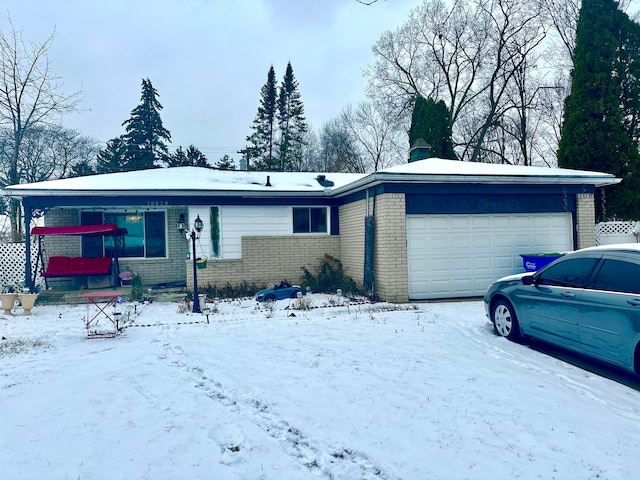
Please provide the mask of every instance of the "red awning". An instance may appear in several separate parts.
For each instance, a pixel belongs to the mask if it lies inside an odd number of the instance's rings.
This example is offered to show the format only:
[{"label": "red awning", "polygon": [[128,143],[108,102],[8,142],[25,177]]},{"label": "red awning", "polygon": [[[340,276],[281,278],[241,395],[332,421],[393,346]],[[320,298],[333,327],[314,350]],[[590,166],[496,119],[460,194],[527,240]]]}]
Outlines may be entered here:
[{"label": "red awning", "polygon": [[102,225],[93,225],[71,226],[47,227],[33,227],[31,231],[31,235],[112,235],[118,233],[118,227],[114,224],[104,224]]}]

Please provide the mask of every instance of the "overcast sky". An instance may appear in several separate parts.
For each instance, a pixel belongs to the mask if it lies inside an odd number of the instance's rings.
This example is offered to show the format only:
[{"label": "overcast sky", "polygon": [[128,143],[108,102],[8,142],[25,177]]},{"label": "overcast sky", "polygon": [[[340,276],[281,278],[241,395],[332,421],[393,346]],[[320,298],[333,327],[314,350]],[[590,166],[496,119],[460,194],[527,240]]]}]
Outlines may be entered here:
[{"label": "overcast sky", "polygon": [[85,92],[84,113],[64,117],[63,124],[104,142],[125,132],[122,125],[140,100],[142,78],[149,78],[159,94],[163,124],[172,134],[171,147],[195,145],[214,163],[226,152],[238,161],[237,150],[243,147],[258,107],[260,90],[266,81],[268,69],[273,64],[279,85],[290,60],[298,82],[308,122],[316,131],[327,121],[338,115],[347,104],[356,104],[364,99],[365,80],[361,71],[374,60],[370,48],[385,30],[394,29],[405,21],[409,12],[421,0],[379,0],[369,7],[351,0],[4,0],[6,10],[0,18],[0,28],[8,32],[8,15],[26,40],[41,43],[55,28],[56,36],[49,55],[55,72],[63,78],[65,92],[81,89]]}]

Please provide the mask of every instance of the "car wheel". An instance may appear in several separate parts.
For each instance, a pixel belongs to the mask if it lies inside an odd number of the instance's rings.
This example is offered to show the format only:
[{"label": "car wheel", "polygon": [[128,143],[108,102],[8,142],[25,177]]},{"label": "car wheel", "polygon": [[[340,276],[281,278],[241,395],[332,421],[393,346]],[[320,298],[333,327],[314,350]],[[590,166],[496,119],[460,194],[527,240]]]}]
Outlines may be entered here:
[{"label": "car wheel", "polygon": [[518,321],[513,306],[506,300],[498,300],[493,304],[492,311],[492,320],[495,331],[498,335],[505,337],[510,340],[518,340],[520,336]]},{"label": "car wheel", "polygon": [[264,301],[271,302],[275,301],[276,299],[275,295],[273,294],[267,294],[264,299]]},{"label": "car wheel", "polygon": [[290,298],[295,299],[297,298],[298,292],[299,291],[293,291],[290,296]]}]

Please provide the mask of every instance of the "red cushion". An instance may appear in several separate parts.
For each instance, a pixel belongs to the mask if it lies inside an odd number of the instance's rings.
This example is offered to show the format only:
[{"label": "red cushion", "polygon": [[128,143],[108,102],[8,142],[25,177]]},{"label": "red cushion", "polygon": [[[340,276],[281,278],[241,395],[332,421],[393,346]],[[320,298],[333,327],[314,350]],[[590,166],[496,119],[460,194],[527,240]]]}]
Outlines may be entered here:
[{"label": "red cushion", "polygon": [[51,256],[49,260],[48,266],[45,274],[64,274],[68,273],[69,267],[70,257],[64,256]]},{"label": "red cushion", "polygon": [[48,268],[43,274],[43,276],[62,276],[85,275],[105,275],[110,273],[112,259],[105,257],[92,258],[84,257],[51,256],[49,260]]},{"label": "red cushion", "polygon": [[96,258],[91,258],[91,272],[95,274],[99,274],[101,273],[108,274],[110,271],[112,260],[111,258],[101,257]]},{"label": "red cushion", "polygon": [[70,259],[69,265],[69,269],[68,274],[85,274],[91,270],[91,259],[84,257],[74,257]]}]

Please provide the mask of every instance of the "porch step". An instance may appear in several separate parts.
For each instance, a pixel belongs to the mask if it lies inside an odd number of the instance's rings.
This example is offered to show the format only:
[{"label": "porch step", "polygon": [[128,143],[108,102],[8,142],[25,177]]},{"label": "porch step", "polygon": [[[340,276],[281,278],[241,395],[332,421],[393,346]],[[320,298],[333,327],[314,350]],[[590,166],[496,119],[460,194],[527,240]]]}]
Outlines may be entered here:
[{"label": "porch step", "polygon": [[[78,305],[83,304],[87,301],[80,294],[93,291],[106,291],[111,289],[103,288],[99,289],[67,290],[43,290],[38,293],[37,305]],[[166,302],[173,303],[181,302],[187,294],[186,288],[182,287],[174,287],[176,288],[144,289],[144,291],[149,293],[150,297],[153,302]],[[125,300],[130,301],[131,288],[116,288],[113,291],[123,296]]]}]

